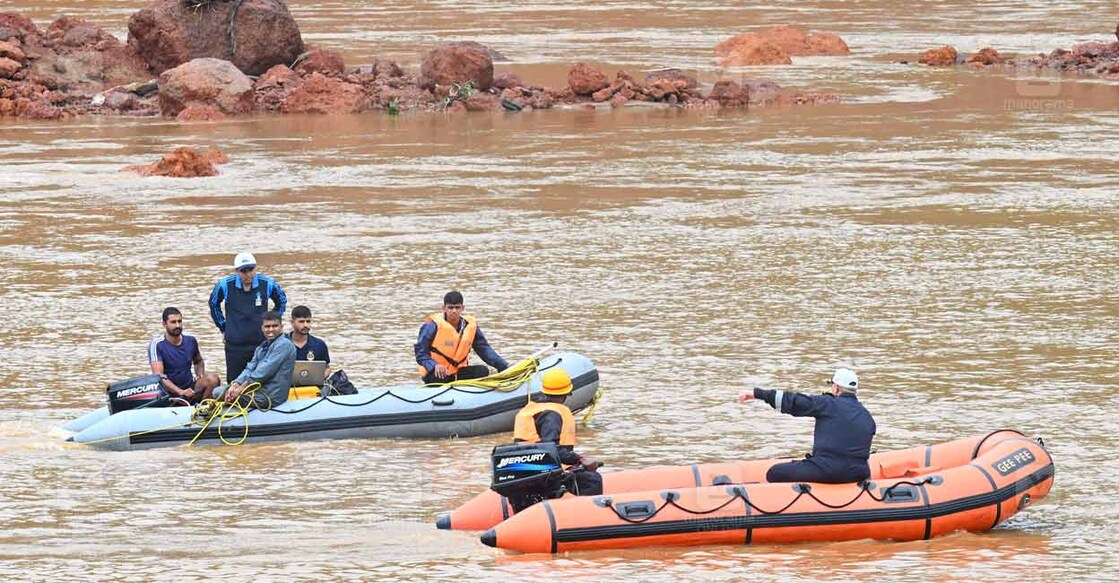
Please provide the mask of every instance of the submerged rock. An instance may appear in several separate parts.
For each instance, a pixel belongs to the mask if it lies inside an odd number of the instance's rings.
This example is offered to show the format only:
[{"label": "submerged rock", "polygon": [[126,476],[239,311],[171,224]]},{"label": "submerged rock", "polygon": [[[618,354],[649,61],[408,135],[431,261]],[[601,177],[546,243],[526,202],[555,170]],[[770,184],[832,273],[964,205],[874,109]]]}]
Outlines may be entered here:
[{"label": "submerged rock", "polygon": [[207,152],[200,152],[194,149],[186,147],[180,147],[162,157],[159,161],[145,165],[128,166],[123,170],[136,172],[143,176],[155,176],[178,177],[182,178],[215,176],[219,173],[213,165],[228,162],[226,155],[218,150],[211,150]]},{"label": "submerged rock", "polygon": [[957,62],[958,56],[958,51],[953,47],[949,46],[945,46],[940,48],[927,50],[921,53],[918,58],[918,62],[929,66],[940,67],[954,66]]}]

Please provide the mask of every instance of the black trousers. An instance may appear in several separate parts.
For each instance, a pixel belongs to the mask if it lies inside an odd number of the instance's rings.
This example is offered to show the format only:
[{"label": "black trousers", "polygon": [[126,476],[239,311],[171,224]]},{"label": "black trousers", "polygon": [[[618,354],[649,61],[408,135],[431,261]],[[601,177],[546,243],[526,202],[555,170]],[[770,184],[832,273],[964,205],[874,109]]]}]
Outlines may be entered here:
[{"label": "black trousers", "polygon": [[578,496],[596,496],[603,494],[603,483],[601,475],[596,471],[581,470],[574,473],[574,493]]},{"label": "black trousers", "polygon": [[243,372],[252,358],[256,349],[256,345],[235,345],[225,344],[226,373],[226,383],[232,383]]},{"label": "black trousers", "polygon": [[471,365],[459,369],[456,374],[440,379],[436,377],[434,372],[428,374],[423,379],[423,384],[442,384],[457,380],[464,380],[482,378],[487,376],[491,373],[489,367],[485,365]]},{"label": "black trousers", "polygon": [[817,463],[809,459],[792,461],[774,465],[767,471],[766,480],[772,483],[799,482],[834,483],[847,483],[858,482],[869,478],[869,467],[864,463],[860,466],[856,464],[841,464],[833,466]]}]

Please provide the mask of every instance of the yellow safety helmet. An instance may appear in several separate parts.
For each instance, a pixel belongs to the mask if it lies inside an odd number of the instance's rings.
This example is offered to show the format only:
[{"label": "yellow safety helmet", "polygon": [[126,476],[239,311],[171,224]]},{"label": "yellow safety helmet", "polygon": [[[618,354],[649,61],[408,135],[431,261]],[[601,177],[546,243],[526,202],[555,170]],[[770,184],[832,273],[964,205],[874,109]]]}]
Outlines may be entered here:
[{"label": "yellow safety helmet", "polygon": [[573,390],[573,385],[570,377],[566,371],[557,367],[553,367],[544,372],[542,379],[542,391],[544,395],[560,396],[569,394]]}]

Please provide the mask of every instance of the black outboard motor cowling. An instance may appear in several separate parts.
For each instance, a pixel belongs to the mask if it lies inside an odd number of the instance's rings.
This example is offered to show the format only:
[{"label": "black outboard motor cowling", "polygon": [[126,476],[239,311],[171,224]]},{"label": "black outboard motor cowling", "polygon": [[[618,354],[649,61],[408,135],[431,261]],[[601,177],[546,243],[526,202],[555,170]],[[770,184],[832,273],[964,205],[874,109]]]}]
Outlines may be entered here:
[{"label": "black outboard motor cowling", "polygon": [[492,472],[491,489],[509,500],[515,513],[542,500],[558,498],[565,492],[564,483],[567,476],[559,459],[559,454],[556,444],[550,443],[516,444],[495,447],[492,452]]},{"label": "black outboard motor cowling", "polygon": [[114,414],[121,411],[147,407],[164,407],[170,405],[170,398],[158,375],[147,375],[117,382],[107,386],[109,413]]}]

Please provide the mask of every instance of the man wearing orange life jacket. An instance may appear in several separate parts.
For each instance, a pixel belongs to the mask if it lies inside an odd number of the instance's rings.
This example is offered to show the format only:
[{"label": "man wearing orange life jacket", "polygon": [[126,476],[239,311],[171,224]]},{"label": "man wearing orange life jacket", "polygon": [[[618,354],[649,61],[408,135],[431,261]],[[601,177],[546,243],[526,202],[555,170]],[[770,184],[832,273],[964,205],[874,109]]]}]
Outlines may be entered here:
[{"label": "man wearing orange life jacket", "polygon": [[576,421],[570,410],[564,403],[574,387],[567,372],[554,366],[543,373],[542,384],[543,402],[531,402],[516,415],[514,429],[514,441],[525,443],[553,442],[557,444],[560,456],[560,462],[566,465],[581,465],[582,469],[574,472],[574,483],[570,489],[577,495],[588,496],[603,494],[602,478],[596,470],[603,465],[599,460],[577,454],[574,450],[576,442]]},{"label": "man wearing orange life jacket", "polygon": [[442,312],[429,316],[419,330],[418,340],[414,347],[415,357],[419,367],[419,372],[425,384],[435,384],[467,379],[481,378],[491,374],[487,365],[468,365],[469,355],[472,349],[487,364],[500,371],[508,368],[507,362],[494,351],[481,331],[475,318],[463,314],[464,302],[462,294],[457,291],[451,291],[444,296]]}]

